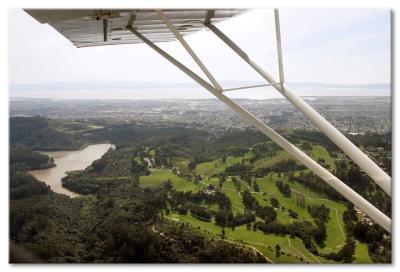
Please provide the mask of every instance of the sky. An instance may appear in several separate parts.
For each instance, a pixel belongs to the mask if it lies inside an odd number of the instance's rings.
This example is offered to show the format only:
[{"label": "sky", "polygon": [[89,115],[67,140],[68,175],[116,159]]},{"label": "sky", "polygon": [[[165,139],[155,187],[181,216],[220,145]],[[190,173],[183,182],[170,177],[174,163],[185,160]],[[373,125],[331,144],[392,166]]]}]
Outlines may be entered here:
[{"label": "sky", "polygon": [[[304,82],[354,84],[390,83],[391,70],[391,33],[390,24],[391,14],[389,9],[323,9],[280,9],[283,57],[286,82]],[[62,82],[138,82],[167,83],[192,83],[191,79],[173,66],[144,44],[94,47],[77,49],[64,37],[48,25],[41,24],[20,9],[9,9],[9,82],[11,87],[21,84],[56,84]],[[259,9],[249,11],[241,15],[222,22],[218,26],[259,64],[277,79],[278,71],[273,9]],[[237,56],[210,31],[205,30],[186,37],[187,41],[219,81],[262,82],[262,78]],[[158,45],[199,74],[203,75],[178,42],[159,43]],[[200,91],[195,87],[175,92],[171,90],[171,98],[180,97],[207,98],[206,91]],[[170,97],[155,90],[134,94],[139,98],[146,98],[150,95]],[[272,91],[266,88],[251,93]],[[96,97],[96,93],[92,91],[90,95]]]}]

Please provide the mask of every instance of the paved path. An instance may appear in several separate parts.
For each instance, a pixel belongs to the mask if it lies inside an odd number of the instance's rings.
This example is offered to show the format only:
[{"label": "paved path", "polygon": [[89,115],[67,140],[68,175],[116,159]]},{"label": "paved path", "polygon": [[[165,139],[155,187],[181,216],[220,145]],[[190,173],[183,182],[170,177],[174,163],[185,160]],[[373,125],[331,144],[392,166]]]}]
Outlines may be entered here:
[{"label": "paved path", "polygon": [[174,241],[176,240],[172,238],[167,236],[163,233],[156,230],[154,225],[152,226],[152,230],[155,234],[156,233],[165,238],[169,239],[173,241]]}]

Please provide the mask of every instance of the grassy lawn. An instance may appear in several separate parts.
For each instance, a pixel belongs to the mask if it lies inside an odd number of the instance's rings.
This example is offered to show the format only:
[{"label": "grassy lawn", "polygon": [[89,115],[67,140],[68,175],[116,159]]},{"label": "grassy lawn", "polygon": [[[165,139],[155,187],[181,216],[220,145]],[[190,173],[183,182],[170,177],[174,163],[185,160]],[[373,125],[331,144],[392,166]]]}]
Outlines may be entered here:
[{"label": "grassy lawn", "polygon": [[[256,179],[263,192],[267,192],[271,196],[277,198],[281,205],[296,212],[302,219],[313,221],[313,219],[305,208],[300,207],[296,203],[295,195],[298,194],[305,196],[305,205],[319,205],[323,204],[329,208],[330,208],[330,219],[327,224],[327,238],[325,242],[325,247],[320,250],[327,252],[337,251],[344,244],[343,229],[344,224],[342,217],[343,213],[346,209],[345,204],[338,203],[325,198],[317,193],[313,192],[300,184],[295,182],[293,183],[288,183],[291,189],[298,191],[296,192],[292,192],[292,197],[284,197],[276,187],[275,183],[277,179],[285,180],[285,177],[279,178],[277,174],[272,173],[260,179]],[[278,212],[278,220],[284,223],[291,218],[285,218],[282,212]]]},{"label": "grassy lawn", "polygon": [[343,213],[347,208],[342,204],[329,200],[315,199],[311,199],[309,203],[314,203],[319,205],[323,204],[330,208],[330,218],[327,224],[326,223],[327,238],[325,242],[325,248],[318,248],[322,251],[326,253],[339,250],[345,242],[345,238],[343,217]]},{"label": "grassy lawn", "polygon": [[373,263],[369,255],[368,250],[368,245],[365,243],[361,243],[358,241],[356,241],[356,245],[355,254],[354,253],[355,261],[353,262],[360,263]]},{"label": "grassy lawn", "polygon": [[331,157],[325,147],[317,145],[313,145],[312,147],[311,156],[314,160],[320,159],[324,159],[325,160],[325,164],[330,166],[331,168],[331,169],[335,167],[335,159]]},{"label": "grassy lawn", "polygon": [[[226,239],[236,242],[239,242],[256,248],[262,252],[266,256],[274,262],[279,263],[301,263],[300,257],[305,262],[318,263],[318,259],[321,262],[326,262],[326,260],[322,258],[318,258],[314,256],[305,248],[300,239],[296,238],[290,238],[289,236],[285,235],[280,236],[271,234],[265,234],[259,231],[247,230],[246,226],[239,226],[233,231],[229,228],[225,228],[225,233]],[[222,228],[216,225],[212,222],[203,222],[189,215],[171,214],[170,217],[181,222],[188,223],[198,228],[212,237],[215,238],[221,234]],[[275,247],[278,243],[283,254],[279,257],[276,256]]]},{"label": "grassy lawn", "polygon": [[281,150],[282,151],[278,151],[275,156],[271,157],[268,157],[258,160],[254,163],[255,169],[263,168],[272,166],[273,165],[280,161],[289,159],[293,159],[290,154],[285,151]]},{"label": "grassy lawn", "polygon": [[[326,225],[327,237],[324,247],[317,249],[324,253],[337,252],[345,243],[344,232],[343,213],[346,209],[344,204],[329,200],[325,195],[315,192],[296,182],[288,182],[288,178],[282,175],[280,176],[276,173],[271,173],[261,178],[257,178],[257,182],[260,188],[260,193],[254,192],[253,187],[238,178],[241,183],[241,191],[249,190],[262,206],[270,206],[270,198],[275,197],[286,210],[290,209],[296,212],[301,220],[315,221],[308,212],[306,207],[310,205],[319,205],[323,204],[330,209],[330,218]],[[300,239],[270,234],[267,235],[259,231],[246,230],[246,226],[240,226],[233,230],[225,228],[225,234],[228,240],[245,243],[255,247],[274,262],[285,263],[298,263],[302,262],[319,263],[330,263],[335,262],[311,254],[304,246]],[[205,184],[198,185],[173,175],[169,170],[153,172],[149,177],[141,177],[141,184],[148,186],[155,186],[160,184],[165,180],[169,178],[172,182],[176,190],[185,191],[196,191],[204,188]],[[228,166],[242,161],[242,159],[249,156],[250,152],[242,157],[228,157],[226,164],[219,160],[198,164],[195,170],[197,175],[208,176],[222,172]],[[211,222],[203,222],[189,215],[180,215],[174,214],[170,216],[183,222],[188,223],[214,236],[221,234],[222,228]],[[222,192],[231,199],[232,211],[236,213],[243,213],[244,207],[241,197],[232,181],[228,176],[222,187]],[[254,164],[255,168],[268,167],[279,161],[290,159],[290,155],[283,151],[278,151],[275,156],[259,160]],[[331,158],[324,147],[316,145],[312,149],[310,157],[324,159],[326,164],[334,168],[335,159]],[[357,242],[355,257],[355,262],[362,263],[372,262],[368,254],[367,245]],[[281,180],[287,183],[292,191],[291,197],[284,197],[276,186],[276,180]],[[277,221],[283,224],[290,224],[294,219],[290,217],[286,211],[277,208]],[[276,243],[280,245],[283,253],[278,259],[275,253]],[[175,165],[179,168],[187,169],[188,161],[180,161]],[[305,198],[305,209],[297,204],[296,198]],[[219,185],[219,178],[212,178],[204,183]],[[216,210],[218,206],[209,208]],[[263,195],[264,191],[267,195]]]},{"label": "grassy lawn", "polygon": [[[277,216],[277,221],[278,221],[283,224],[288,224],[292,222],[292,218],[288,215],[288,213],[283,211],[279,209],[276,210]],[[261,206],[270,206],[272,205],[268,202],[264,200],[264,196],[261,194],[253,194],[253,197],[255,197]]]},{"label": "grassy lawn", "polygon": [[228,156],[225,163],[222,162],[221,159],[218,159],[208,162],[201,163],[196,166],[195,172],[196,174],[205,175],[209,175],[209,176],[223,172],[225,168],[236,163],[238,163],[242,161],[242,159],[246,158],[248,156],[246,155],[242,157],[238,157]]},{"label": "grassy lawn", "polygon": [[193,181],[188,181],[171,173],[171,170],[152,170],[150,176],[140,176],[140,183],[141,187],[154,187],[159,186],[165,181],[169,179],[173,185],[174,188],[179,191],[192,191],[194,192],[202,189],[206,186],[200,183],[196,185]]},{"label": "grassy lawn", "polygon": [[[286,210],[290,209],[296,212],[301,219],[307,220],[313,222],[314,220],[305,208],[298,206],[296,202],[296,194],[301,194],[304,196],[306,205],[319,205],[323,204],[329,208],[330,208],[330,219],[327,224],[327,237],[324,248],[318,248],[323,252],[327,253],[339,250],[344,243],[344,236],[342,232],[344,229],[344,225],[342,217],[343,213],[346,209],[344,204],[335,202],[325,198],[321,195],[310,190],[296,182],[292,183],[288,183],[291,188],[298,192],[292,192],[292,197],[284,197],[275,185],[276,180],[286,180],[286,177],[278,177],[278,174],[272,173],[264,177],[257,179],[257,183],[258,183],[262,192],[267,192],[267,198],[275,197]],[[223,185],[223,192],[231,199],[233,212],[238,212],[244,208],[241,198],[236,191],[236,189],[229,176]],[[284,211],[277,209],[277,220],[284,224],[290,223],[293,219]],[[269,201],[264,201],[265,197],[261,194],[253,193],[253,195],[259,202],[262,205],[270,206]],[[242,185],[242,190],[247,188],[244,183]]]},{"label": "grassy lawn", "polygon": [[223,182],[222,188],[234,190],[236,191],[236,187],[232,181],[230,177],[228,177],[224,183]]},{"label": "grassy lawn", "polygon": [[242,202],[241,198],[238,193],[239,192],[228,190],[224,190],[224,189],[222,190],[226,196],[230,198],[232,205],[232,210],[235,214],[236,213],[238,212],[243,213],[244,208],[245,208]]}]

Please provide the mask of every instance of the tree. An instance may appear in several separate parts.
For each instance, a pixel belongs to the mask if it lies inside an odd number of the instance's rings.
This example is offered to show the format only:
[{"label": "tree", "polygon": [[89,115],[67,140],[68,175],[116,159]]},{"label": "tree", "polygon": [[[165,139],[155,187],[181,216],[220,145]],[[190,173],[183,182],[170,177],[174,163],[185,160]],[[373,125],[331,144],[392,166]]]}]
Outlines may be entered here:
[{"label": "tree", "polygon": [[330,209],[323,204],[319,206],[314,205],[312,206],[308,206],[308,211],[313,218],[316,218],[324,222],[326,222],[329,220],[330,216],[329,217],[330,211]]},{"label": "tree", "polygon": [[198,164],[194,161],[190,161],[188,165],[188,170],[191,171],[195,170],[195,169],[197,165]]},{"label": "tree", "polygon": [[290,197],[291,195],[291,191],[289,185],[279,180],[276,181],[276,186],[281,193],[286,197]]},{"label": "tree", "polygon": [[226,176],[224,174],[220,174],[219,177],[219,187],[222,188],[223,184],[226,180]]},{"label": "tree", "polygon": [[227,161],[227,156],[225,155],[223,155],[221,159],[221,161],[224,165]]},{"label": "tree", "polygon": [[241,182],[234,176],[231,177],[232,181],[234,184],[238,192],[242,191],[241,190]]},{"label": "tree", "polygon": [[281,248],[279,244],[276,244],[275,248],[276,256],[277,257],[279,258],[281,254]]},{"label": "tree", "polygon": [[298,217],[298,214],[294,211],[290,209],[288,211],[289,216],[295,219],[299,218]]},{"label": "tree", "polygon": [[270,200],[272,206],[276,208],[279,208],[280,205],[278,200],[274,197],[271,197]]},{"label": "tree", "polygon": [[317,226],[317,227],[314,232],[314,238],[315,242],[321,246],[323,246],[323,244],[325,240],[327,237],[326,226],[325,222],[321,221],[320,219],[316,219],[315,222]]},{"label": "tree", "polygon": [[275,220],[277,216],[277,214],[273,208],[271,207],[267,207],[257,206],[256,211],[256,215],[260,217],[265,220],[266,223],[269,223]]},{"label": "tree", "polygon": [[252,210],[256,208],[259,205],[257,199],[251,195],[251,193],[247,190],[245,190],[242,194],[242,201],[244,205],[247,209]]},{"label": "tree", "polygon": [[306,141],[303,141],[301,145],[301,149],[305,151],[309,151],[308,152],[312,150],[312,146],[310,142]]},{"label": "tree", "polygon": [[296,203],[299,207],[304,208],[305,208],[305,200],[304,196],[298,193],[295,194],[296,202]]},{"label": "tree", "polygon": [[[140,179],[139,175],[135,175],[133,176],[133,180],[132,182],[134,187],[139,187],[140,183]],[[172,184],[171,185],[172,187]]]},{"label": "tree", "polygon": [[258,184],[254,178],[254,183],[253,187],[255,192],[260,192],[260,189]]},{"label": "tree", "polygon": [[169,179],[165,181],[164,181],[162,185],[164,189],[169,190],[171,190],[173,187],[172,183],[170,179]]},{"label": "tree", "polygon": [[93,161],[92,164],[93,169],[96,173],[100,173],[104,168],[107,165],[106,162],[101,159],[100,159]]}]

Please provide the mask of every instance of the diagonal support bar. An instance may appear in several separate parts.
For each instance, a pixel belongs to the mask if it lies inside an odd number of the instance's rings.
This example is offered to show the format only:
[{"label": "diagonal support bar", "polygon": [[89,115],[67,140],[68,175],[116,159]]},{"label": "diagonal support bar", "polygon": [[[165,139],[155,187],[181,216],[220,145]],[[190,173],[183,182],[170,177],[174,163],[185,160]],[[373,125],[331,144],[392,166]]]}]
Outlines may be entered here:
[{"label": "diagonal support bar", "polygon": [[170,55],[164,51],[140,33],[135,28],[129,28],[130,31],[151,48],[174,65],[204,88],[210,92],[229,107],[240,115],[245,120],[252,124],[267,136],[308,168],[352,203],[363,211],[386,230],[390,233],[391,231],[391,219],[384,214],[361,196],[323,167],[309,157],[303,152],[280,135],[256,117],[207,82]]},{"label": "diagonal support bar", "polygon": [[[346,154],[362,169],[389,195],[391,195],[391,178],[366,155],[332,125],[301,98],[282,85],[272,85],[277,90],[298,109],[317,127],[331,140]],[[213,24],[207,24],[206,26],[235,52],[269,83],[277,82],[261,67],[256,63],[240,48],[229,38]]]},{"label": "diagonal support bar", "polygon": [[277,50],[278,59],[279,69],[279,75],[280,81],[283,88],[284,78],[283,64],[282,55],[281,36],[280,28],[280,24],[279,13],[278,9],[274,9],[275,28],[276,32]]},{"label": "diagonal support bar", "polygon": [[277,84],[282,84],[280,83],[274,83],[272,84],[262,84],[247,86],[232,88],[227,89],[223,89],[223,92],[229,91],[242,90],[246,89],[257,88],[271,86]]},{"label": "diagonal support bar", "polygon": [[204,64],[198,57],[188,44],[183,38],[164,13],[160,10],[156,10],[157,13],[159,17],[163,20],[166,25],[182,45],[191,56],[193,59],[204,73],[214,86],[217,89],[222,92],[222,88],[220,85],[211,73]]}]

